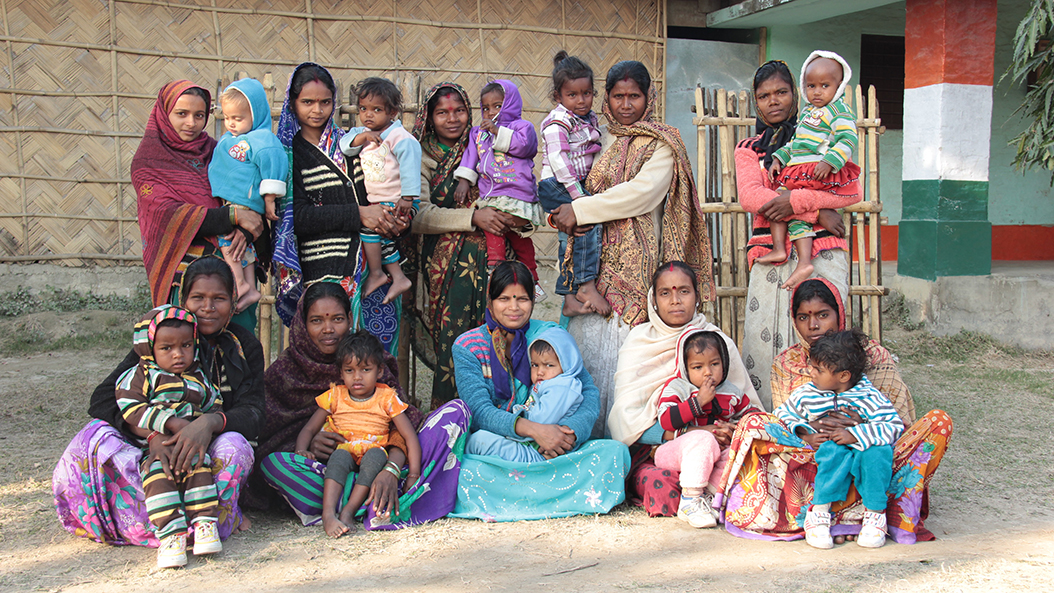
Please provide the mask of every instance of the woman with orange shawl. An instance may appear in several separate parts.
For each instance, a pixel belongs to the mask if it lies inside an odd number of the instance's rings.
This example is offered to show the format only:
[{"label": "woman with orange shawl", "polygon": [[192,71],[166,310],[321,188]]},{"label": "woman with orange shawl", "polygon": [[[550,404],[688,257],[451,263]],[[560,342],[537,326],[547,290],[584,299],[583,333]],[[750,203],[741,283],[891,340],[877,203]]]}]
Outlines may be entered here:
[{"label": "woman with orange shawl", "polygon": [[[722,508],[726,529],[734,535],[755,539],[790,540],[802,538],[804,517],[811,503],[817,466],[813,458],[814,451],[770,414],[753,414],[742,419],[733,436],[729,461],[721,482],[722,491],[715,497],[714,509]],[[928,514],[928,485],[942,458],[952,433],[952,421],[945,412],[935,409],[916,421],[913,401],[890,352],[872,339],[866,350],[869,362],[866,374],[876,388],[890,400],[907,429],[894,445],[893,478],[889,487],[889,503],[886,511],[889,534],[898,544],[935,539],[922,525]],[[798,343],[782,352],[773,362],[771,382],[773,406],[779,406],[790,397],[793,390],[809,382],[808,360],[810,345],[828,332],[845,330],[845,311],[839,292],[830,280],[815,277],[802,283],[794,291],[791,306]],[[836,543],[855,536],[861,528],[863,503],[853,487],[846,501],[831,505],[832,522],[831,531]],[[849,419],[828,418],[816,421],[818,430],[838,428],[856,423]]]},{"label": "woman with orange shawl", "polygon": [[657,97],[647,68],[638,61],[622,61],[611,67],[606,79],[603,112],[608,124],[602,139],[603,151],[594,163],[585,185],[591,194],[555,210],[550,218],[563,233],[581,235],[594,224],[602,224],[600,265],[595,287],[613,307],[613,314],[607,318],[588,312],[573,317],[568,328],[578,344],[587,368],[600,390],[601,411],[592,436],[606,436],[606,423],[614,391],[614,381],[619,349],[632,328],[648,320],[648,294],[652,274],[660,262],[683,261],[697,273],[698,282],[696,293],[701,301],[713,301],[712,259],[705,217],[700,210],[690,162],[677,129],[652,119]]},{"label": "woman with orange shawl", "polygon": [[[138,215],[143,247],[143,255],[154,307],[165,303],[178,304],[178,288],[183,271],[191,261],[216,250],[215,236],[229,234],[236,228],[242,231],[233,237],[235,244],[243,247],[262,235],[264,228],[263,217],[249,209],[221,206],[219,199],[213,197],[208,179],[208,166],[216,142],[205,130],[211,105],[211,95],[206,89],[187,80],[169,82],[160,91],[148,120],[142,140],[131,163],[131,179],[138,198]],[[239,314],[233,321],[251,328],[255,326],[253,309],[244,316]]]}]

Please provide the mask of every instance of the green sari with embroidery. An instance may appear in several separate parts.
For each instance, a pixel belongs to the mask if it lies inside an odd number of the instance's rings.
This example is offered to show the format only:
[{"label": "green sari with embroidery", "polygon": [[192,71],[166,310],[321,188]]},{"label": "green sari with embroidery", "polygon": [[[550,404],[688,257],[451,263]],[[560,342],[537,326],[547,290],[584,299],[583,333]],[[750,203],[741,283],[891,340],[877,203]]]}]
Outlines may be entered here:
[{"label": "green sari with embroidery", "polygon": [[[411,235],[417,247],[403,252],[420,254],[416,264],[423,282],[423,290],[418,290],[413,313],[414,327],[412,342],[415,352],[435,373],[431,397],[431,410],[457,398],[451,347],[456,338],[465,332],[482,324],[486,305],[486,248],[484,234],[479,230],[472,232],[452,232],[437,234]],[[429,176],[430,202],[441,208],[471,208],[477,196],[471,194],[465,205],[456,204],[454,197],[457,181],[453,174],[460,162],[467,144],[469,127],[452,148],[441,144],[428,118],[428,102],[442,89],[454,89],[461,97],[469,111],[471,122],[471,103],[466,92],[458,84],[443,82],[430,89],[423,100],[415,122],[413,133],[421,143],[423,155],[438,164]],[[474,194],[478,191],[474,186],[470,192]]]}]

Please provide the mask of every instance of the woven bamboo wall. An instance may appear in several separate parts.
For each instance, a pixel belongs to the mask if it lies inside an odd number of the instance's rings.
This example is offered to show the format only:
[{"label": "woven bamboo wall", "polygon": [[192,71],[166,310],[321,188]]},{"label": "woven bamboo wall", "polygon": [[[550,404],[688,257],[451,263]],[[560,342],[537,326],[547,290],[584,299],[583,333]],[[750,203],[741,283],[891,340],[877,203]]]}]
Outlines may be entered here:
[{"label": "woven bamboo wall", "polygon": [[[141,257],[135,195],[129,184],[129,166],[158,89],[169,80],[187,78],[215,90],[242,72],[260,79],[270,72],[281,92],[293,68],[302,61],[313,60],[329,68],[343,90],[368,75],[391,77],[407,94],[407,103],[415,102],[421,91],[442,80],[455,80],[475,96],[487,79],[500,76],[517,81],[524,97],[525,116],[537,125],[552,106],[549,97],[551,58],[561,47],[583,58],[595,69],[600,89],[606,69],[621,59],[638,59],[648,66],[663,97],[666,16],[664,0],[365,0],[287,0],[245,2],[237,0],[49,0],[0,0],[4,54],[0,63],[0,262],[55,261],[68,265],[140,263]],[[555,250],[550,240],[541,246],[542,257]]]}]

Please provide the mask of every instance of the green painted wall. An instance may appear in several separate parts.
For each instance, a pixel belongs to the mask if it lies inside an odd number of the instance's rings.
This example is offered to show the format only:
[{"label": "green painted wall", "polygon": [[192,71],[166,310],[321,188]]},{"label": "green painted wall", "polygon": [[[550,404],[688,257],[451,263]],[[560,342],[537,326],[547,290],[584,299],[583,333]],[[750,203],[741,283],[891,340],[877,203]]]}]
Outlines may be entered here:
[{"label": "green painted wall", "polygon": [[[1020,106],[1024,93],[1023,85],[999,84],[999,78],[1008,66],[1014,33],[1029,4],[1028,0],[1000,0],[995,69],[996,79],[993,101],[988,219],[993,225],[1040,224],[1054,224],[1054,196],[1050,187],[1050,175],[1044,172],[1016,173],[1011,166],[1015,150],[1006,143],[1026,125],[1012,113]],[[767,52],[769,59],[781,59],[787,62],[796,76],[805,58],[813,49],[829,49],[842,55],[854,70],[854,85],[860,81],[855,71],[859,68],[860,34],[903,35],[905,23],[905,4],[898,3],[882,7],[800,26],[773,26],[768,29]],[[885,214],[893,225],[899,224],[901,213],[901,173],[903,136],[900,130],[890,130],[880,138],[880,185]]]}]

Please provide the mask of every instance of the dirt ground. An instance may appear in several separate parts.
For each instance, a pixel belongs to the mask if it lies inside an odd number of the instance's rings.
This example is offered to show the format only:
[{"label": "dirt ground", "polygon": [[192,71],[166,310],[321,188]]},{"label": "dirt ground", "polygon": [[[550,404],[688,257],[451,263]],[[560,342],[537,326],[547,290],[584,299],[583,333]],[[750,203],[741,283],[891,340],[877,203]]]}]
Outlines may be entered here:
[{"label": "dirt ground", "polygon": [[[70,437],[88,420],[86,412],[89,390],[114,367],[125,351],[105,347],[0,357],[0,591],[101,591],[435,591],[550,590],[559,592],[630,590],[679,591],[924,591],[1045,590],[1054,582],[1054,468],[1049,455],[1054,427],[1054,354],[1017,352],[987,344],[974,349],[945,344],[937,349],[926,336],[893,331],[885,342],[901,359],[901,368],[920,412],[939,407],[949,412],[956,423],[951,446],[931,486],[931,513],[927,525],[940,539],[911,546],[889,543],[880,550],[865,550],[851,543],[829,551],[812,550],[803,542],[778,543],[738,539],[720,530],[695,530],[675,519],[654,519],[625,503],[609,515],[499,524],[449,519],[404,531],[365,533],[332,541],[318,528],[303,528],[290,513],[250,514],[255,526],[225,543],[224,553],[205,560],[193,559],[185,570],[155,570],[153,549],[112,547],[73,537],[60,526],[51,500],[51,473]],[[108,328],[125,322],[118,314],[82,313],[66,314],[34,313],[31,328],[77,328],[77,319]],[[0,320],[0,337],[26,330],[27,319]]]}]

